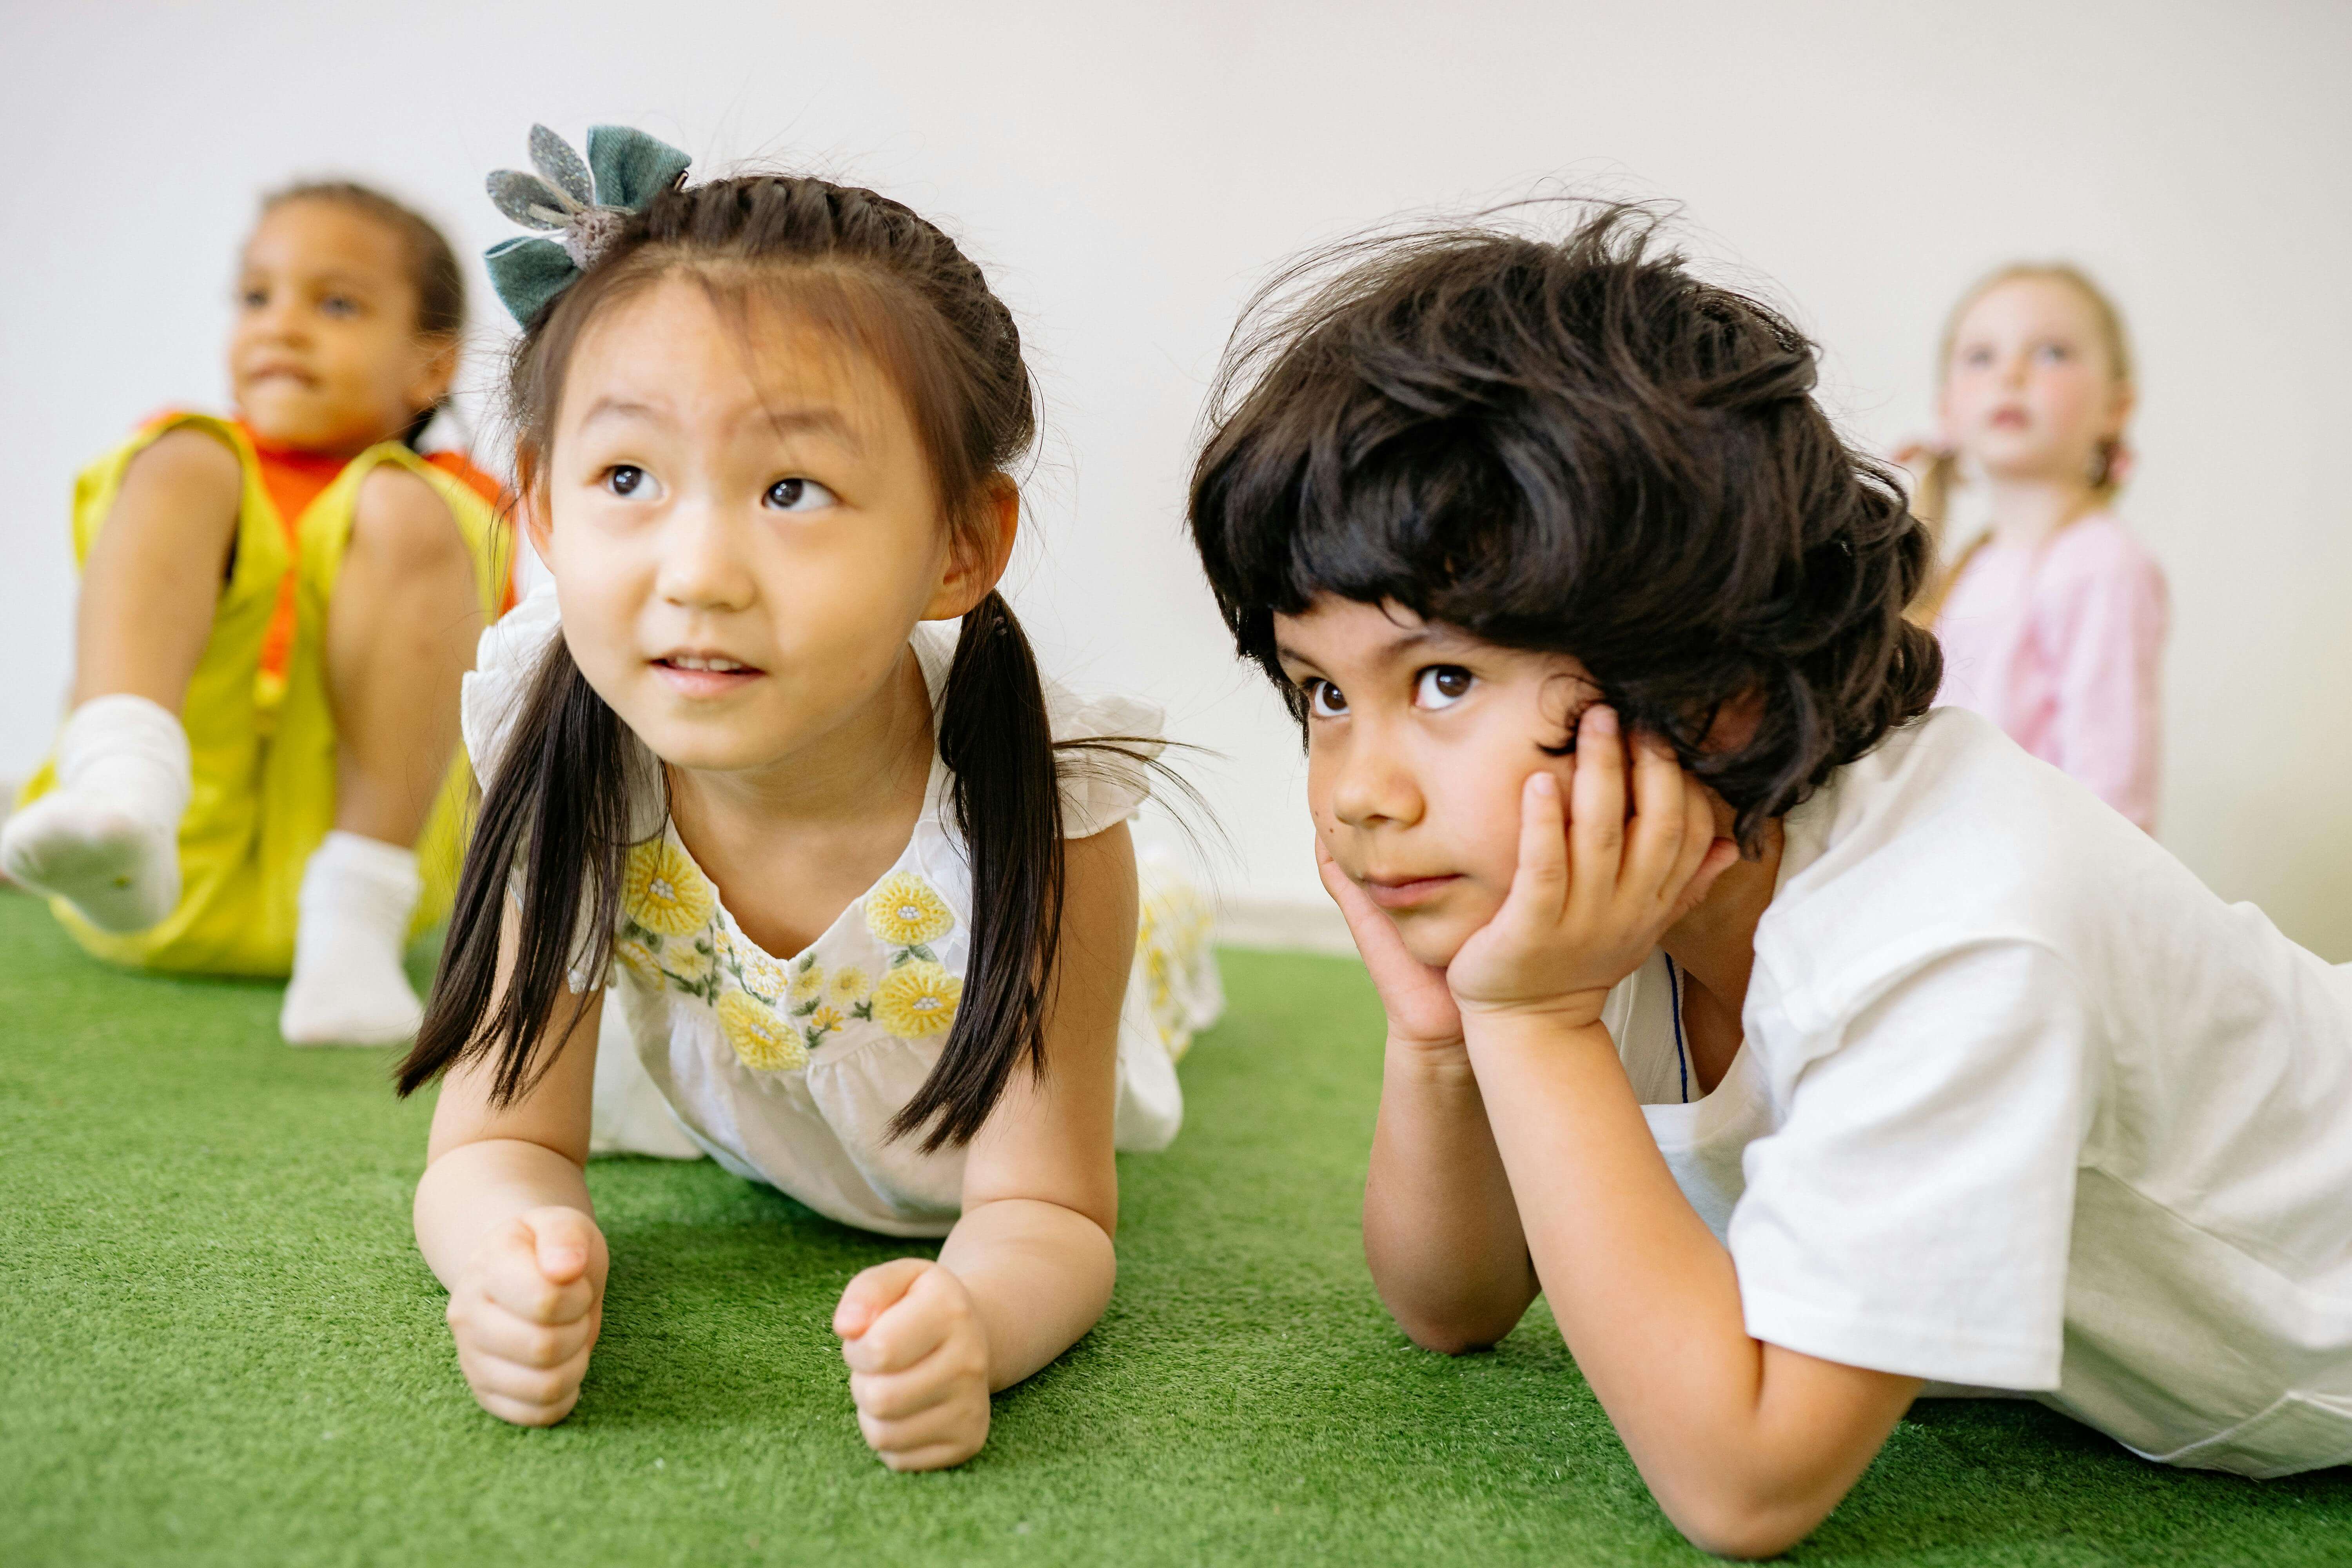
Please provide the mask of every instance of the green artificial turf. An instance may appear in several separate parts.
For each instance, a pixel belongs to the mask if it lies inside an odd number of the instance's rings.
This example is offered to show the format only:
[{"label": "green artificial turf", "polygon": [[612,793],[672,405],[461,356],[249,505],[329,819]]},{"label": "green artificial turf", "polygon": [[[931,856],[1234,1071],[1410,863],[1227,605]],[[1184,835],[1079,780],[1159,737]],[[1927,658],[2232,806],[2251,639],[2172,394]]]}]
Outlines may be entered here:
[{"label": "green artificial turf", "polygon": [[[1188,1126],[1171,1152],[1125,1160],[1119,1291],[1102,1325],[1055,1365],[999,1399],[987,1450],[958,1472],[894,1477],[862,1447],[827,1319],[844,1281],[905,1246],[840,1227],[707,1163],[598,1162],[590,1175],[614,1257],[603,1339],[577,1413],[551,1431],[503,1426],[468,1400],[406,1218],[430,1107],[390,1098],[386,1052],[293,1052],[276,1041],[274,986],[126,976],[82,957],[31,899],[0,893],[0,1563],[1587,1563],[1698,1561],[1655,1510],[1541,1308],[1495,1352],[1451,1360],[1414,1351],[1382,1316],[1362,1266],[1355,1210],[1377,1089],[1379,1012],[1357,966],[1327,959],[1227,953],[1230,1016],[1187,1059]],[[2352,1560],[2352,1471],[2262,1484],[2145,1466],[2086,1430],[2028,1405],[1935,1403],[1906,1420],[1852,1497],[1794,1557],[1803,1563],[2340,1564]]]}]

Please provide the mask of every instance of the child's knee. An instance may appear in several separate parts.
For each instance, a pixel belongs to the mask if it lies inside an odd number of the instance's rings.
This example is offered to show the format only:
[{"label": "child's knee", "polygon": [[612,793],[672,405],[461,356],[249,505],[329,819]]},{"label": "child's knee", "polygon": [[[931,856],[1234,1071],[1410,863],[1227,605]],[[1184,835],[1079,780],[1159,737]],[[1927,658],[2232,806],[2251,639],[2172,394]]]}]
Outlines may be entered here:
[{"label": "child's knee", "polygon": [[370,472],[361,483],[355,504],[349,562],[364,559],[370,566],[398,581],[471,570],[467,543],[448,504],[423,479],[403,468],[385,463]]}]

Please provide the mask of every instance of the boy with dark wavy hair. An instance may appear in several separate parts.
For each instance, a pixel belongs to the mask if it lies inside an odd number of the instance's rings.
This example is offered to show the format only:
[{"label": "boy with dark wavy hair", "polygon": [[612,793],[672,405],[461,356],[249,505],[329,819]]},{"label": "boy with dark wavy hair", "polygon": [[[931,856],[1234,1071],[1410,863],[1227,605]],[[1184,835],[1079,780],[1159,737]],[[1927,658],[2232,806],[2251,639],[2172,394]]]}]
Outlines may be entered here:
[{"label": "boy with dark wavy hair", "polygon": [[1389,1037],[1363,1225],[1381,1296],[1415,1342],[1453,1353],[1495,1343],[1544,1291],[1572,1352],[1664,1509],[1695,1543],[1733,1556],[1780,1552],[1837,1504],[1927,1384],[2026,1392],[2161,1461],[2268,1477],[2352,1460],[2352,982],[2243,906],[2225,906],[2146,835],[1969,711],[1928,709],[1941,669],[1934,638],[1903,616],[1930,572],[1930,543],[1888,473],[1845,445],[1814,401],[1815,350],[1773,310],[1699,279],[1638,211],[1605,209],[1558,237],[1487,226],[1358,244],[1284,275],[1246,320],[1222,379],[1190,503],[1194,541],[1239,650],[1272,678],[1303,726],[1320,863],[1388,1009]]}]

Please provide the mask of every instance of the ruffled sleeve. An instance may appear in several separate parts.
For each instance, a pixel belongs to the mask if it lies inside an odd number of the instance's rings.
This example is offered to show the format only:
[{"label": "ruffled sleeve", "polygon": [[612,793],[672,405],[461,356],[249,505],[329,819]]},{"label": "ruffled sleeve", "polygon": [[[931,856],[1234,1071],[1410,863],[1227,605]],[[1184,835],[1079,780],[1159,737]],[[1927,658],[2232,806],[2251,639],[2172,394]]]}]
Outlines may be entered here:
[{"label": "ruffled sleeve", "polygon": [[[1066,747],[1058,752],[1065,838],[1090,837],[1130,818],[1151,794],[1152,765],[1166,748],[1163,711],[1154,704],[1121,695],[1081,697],[1048,678],[1041,682],[1051,735],[1058,742],[1097,741],[1101,745]],[[957,636],[941,623],[922,623],[916,627],[911,640],[937,719],[953,659]]]},{"label": "ruffled sleeve", "polygon": [[1058,752],[1065,837],[1088,838],[1130,818],[1151,794],[1152,764],[1165,750],[1163,711],[1155,705],[1127,696],[1078,697],[1049,680],[1044,689],[1050,729],[1056,742],[1096,741],[1101,744],[1065,748]]},{"label": "ruffled sleeve", "polygon": [[475,668],[464,676],[461,685],[461,730],[466,749],[476,775],[487,787],[496,773],[529,686],[550,644],[562,635],[560,614],[552,584],[541,585],[483,632],[478,641]]}]

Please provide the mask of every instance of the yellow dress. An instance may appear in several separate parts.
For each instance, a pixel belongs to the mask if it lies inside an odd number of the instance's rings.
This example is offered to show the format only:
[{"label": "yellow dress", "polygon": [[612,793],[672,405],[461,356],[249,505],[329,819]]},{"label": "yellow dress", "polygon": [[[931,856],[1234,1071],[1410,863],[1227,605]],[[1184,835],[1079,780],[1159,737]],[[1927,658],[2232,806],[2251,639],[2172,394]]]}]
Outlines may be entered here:
[{"label": "yellow dress", "polygon": [[[193,794],[178,836],[183,893],[175,910],[157,927],[126,935],[94,929],[60,899],[51,908],[92,954],[128,965],[182,973],[283,977],[290,971],[303,868],[334,821],[336,733],[326,685],[324,642],[328,608],[351,536],[360,484],[378,466],[391,462],[415,473],[443,497],[470,548],[486,621],[498,616],[508,590],[509,542],[493,507],[467,479],[396,443],[383,443],[351,459],[293,520],[281,519],[260,454],[240,426],[207,416],[180,413],[156,420],[77,478],[73,520],[77,563],[83,562],[113,508],[129,461],[164,433],[191,426],[215,434],[237,454],[245,477],[232,567],[215,613],[213,628],[188,689],[183,717],[192,752]],[[472,778],[461,747],[417,845],[424,890],[413,928],[422,931],[446,916],[462,856]],[[17,798],[20,808],[56,787],[53,760],[28,782]]]}]

